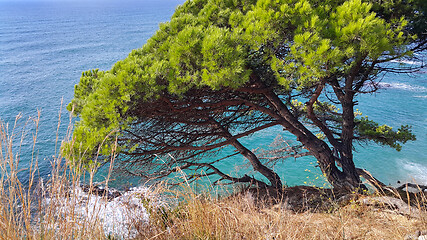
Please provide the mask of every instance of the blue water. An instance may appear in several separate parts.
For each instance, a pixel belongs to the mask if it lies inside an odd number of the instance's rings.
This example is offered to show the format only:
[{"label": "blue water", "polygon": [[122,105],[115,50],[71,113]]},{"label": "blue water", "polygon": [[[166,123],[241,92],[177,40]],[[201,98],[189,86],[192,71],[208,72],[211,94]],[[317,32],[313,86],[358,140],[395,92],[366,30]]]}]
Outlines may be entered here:
[{"label": "blue water", "polygon": [[[82,71],[95,68],[107,70],[117,61],[126,57],[131,50],[142,46],[146,41],[158,28],[158,23],[168,21],[178,3],[182,4],[184,0],[130,1],[113,1],[59,2],[51,1],[5,2],[0,1],[0,118],[11,124],[18,113],[22,113],[25,119],[36,114],[38,109],[42,110],[36,152],[39,160],[40,176],[45,177],[50,171],[50,157],[55,154],[56,131],[62,98],[65,105],[72,99],[74,86],[79,80]],[[389,148],[373,145],[357,146],[356,165],[367,169],[384,182],[394,184],[398,181],[414,181],[427,185],[427,73],[419,73],[412,75],[388,75],[383,80],[383,88],[378,94],[362,96],[359,100],[359,110],[372,119],[397,127],[401,124],[411,124],[418,140],[405,145],[401,153]],[[296,160],[289,159],[275,169],[288,185],[321,183],[320,174],[312,158],[307,157]],[[280,132],[278,128],[264,131],[244,140],[248,148],[254,149],[260,146],[267,147]],[[24,149],[21,154],[21,163],[24,168],[31,158],[31,137],[24,142]],[[67,111],[63,109],[60,139],[64,136],[68,123]],[[222,167],[236,173],[240,169],[224,162]],[[243,158],[235,157],[232,162],[243,163]]]},{"label": "blue water", "polygon": [[[117,61],[126,57],[132,49],[141,47],[146,41],[158,28],[158,24],[169,20],[177,4],[182,4],[183,0],[121,1],[90,1],[74,2],[52,1],[4,2],[0,1],[0,118],[12,125],[17,113],[22,113],[23,117],[20,127],[28,117],[37,115],[37,109],[41,110],[41,120],[39,126],[37,150],[41,177],[46,176],[50,170],[50,157],[55,154],[56,131],[58,123],[58,117],[62,98],[65,107],[73,97],[74,85],[78,83],[82,71],[97,68],[107,70]],[[31,136],[27,136],[24,142],[24,149],[21,153],[21,167],[26,168],[31,157]],[[60,130],[60,139],[64,137],[68,123],[68,114],[65,109],[62,113],[62,126]]]}]

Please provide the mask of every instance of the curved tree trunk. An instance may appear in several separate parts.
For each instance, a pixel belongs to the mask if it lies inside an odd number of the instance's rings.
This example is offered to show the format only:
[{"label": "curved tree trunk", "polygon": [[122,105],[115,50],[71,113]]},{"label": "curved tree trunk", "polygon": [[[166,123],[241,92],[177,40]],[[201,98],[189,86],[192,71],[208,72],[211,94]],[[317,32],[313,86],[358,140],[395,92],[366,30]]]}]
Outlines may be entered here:
[{"label": "curved tree trunk", "polygon": [[360,186],[361,181],[359,176],[356,172],[352,158],[348,158],[343,161],[340,161],[342,165],[343,171],[340,171],[335,164],[338,159],[334,156],[332,151],[326,142],[318,138],[299,121],[289,110],[279,97],[271,90],[264,93],[265,96],[271,104],[271,105],[283,119],[282,124],[283,127],[297,137],[297,140],[302,143],[307,150],[315,157],[323,173],[327,179],[333,186],[335,188],[347,191],[352,191]]}]

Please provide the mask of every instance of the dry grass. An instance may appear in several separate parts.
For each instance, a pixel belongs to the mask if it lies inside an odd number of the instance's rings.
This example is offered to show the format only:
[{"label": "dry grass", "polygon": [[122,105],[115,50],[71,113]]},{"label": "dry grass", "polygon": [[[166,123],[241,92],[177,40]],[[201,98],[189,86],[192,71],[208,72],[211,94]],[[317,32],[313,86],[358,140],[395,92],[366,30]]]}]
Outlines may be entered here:
[{"label": "dry grass", "polygon": [[[170,198],[170,206],[164,205],[153,206],[147,199],[141,197],[150,215],[150,225],[134,223],[139,234],[137,239],[308,239],[403,239],[406,235],[419,230],[427,230],[427,216],[424,210],[426,199],[419,198],[415,203],[423,212],[420,217],[414,218],[400,214],[384,206],[370,206],[361,204],[361,201],[352,201],[342,206],[332,201],[328,209],[315,212],[305,211],[298,213],[289,210],[287,197],[271,200],[264,194],[257,196],[246,191],[221,200],[206,194],[197,194],[187,185],[180,190],[169,190],[164,187],[153,190]],[[31,136],[33,153],[36,147],[37,131],[40,116],[29,119],[19,126],[22,116],[18,116],[13,128],[0,121],[0,239],[106,239],[101,220],[96,214],[84,217],[77,213],[75,194],[68,194],[75,191],[79,184],[81,173],[65,164],[60,153],[51,160],[52,171],[49,179],[45,180],[44,184],[36,183],[36,174],[38,170],[38,158],[33,154],[30,165],[26,167],[29,183],[24,185],[17,176],[23,169],[20,164],[20,152],[26,137]],[[136,216],[143,213],[133,211],[130,206],[128,214]],[[289,193],[294,199],[298,200],[298,195]],[[90,172],[90,184],[93,177],[94,170]],[[51,199],[48,205],[43,199]]]},{"label": "dry grass", "polygon": [[[62,157],[59,153],[49,160],[51,165],[50,178],[40,182],[37,176],[39,170],[36,149],[38,127],[40,119],[40,111],[37,117],[25,120],[19,114],[12,126],[1,121],[0,122],[0,238],[9,240],[18,239],[101,239],[105,238],[102,228],[96,217],[89,219],[80,217],[75,210],[76,196],[70,193],[77,189],[81,175],[77,170],[64,163]],[[29,164],[21,162],[21,151],[29,150],[29,144],[32,152]],[[64,203],[71,203],[64,209]],[[22,171],[26,173],[18,177]],[[49,202],[44,201],[48,198]]]},{"label": "dry grass", "polygon": [[363,205],[355,201],[341,207],[337,206],[329,212],[312,212],[308,211],[297,213],[286,209],[286,204],[281,203],[273,205],[268,204],[272,201],[267,201],[263,204],[255,199],[252,194],[247,193],[220,200],[211,197],[194,194],[187,187],[181,194],[181,198],[185,198],[181,205],[167,212],[159,211],[151,215],[151,227],[141,232],[141,239],[269,239],[402,239],[407,235],[416,231],[427,229],[427,215],[425,211],[421,218],[413,218],[399,214],[386,208]]}]

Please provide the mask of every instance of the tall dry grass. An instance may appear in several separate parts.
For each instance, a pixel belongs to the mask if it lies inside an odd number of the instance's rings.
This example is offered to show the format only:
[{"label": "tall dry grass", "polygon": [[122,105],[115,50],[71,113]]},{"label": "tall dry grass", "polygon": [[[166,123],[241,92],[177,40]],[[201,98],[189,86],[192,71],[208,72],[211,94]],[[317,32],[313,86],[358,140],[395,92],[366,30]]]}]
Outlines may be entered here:
[{"label": "tall dry grass", "polygon": [[[52,158],[39,160],[37,154],[37,137],[40,120],[40,111],[37,116],[24,119],[21,114],[16,117],[15,122],[11,125],[0,120],[0,239],[105,239],[101,223],[95,214],[90,218],[81,217],[76,208],[78,202],[77,195],[72,193],[79,191],[79,184],[83,173],[65,163],[64,158],[58,148]],[[38,175],[39,167],[39,161],[50,161],[51,171],[48,179],[39,179]],[[25,159],[21,159],[21,151],[28,151],[31,143],[31,158],[26,154]],[[71,122],[67,135],[70,136],[71,128]],[[89,179],[93,178],[93,170]],[[60,118],[58,124],[58,131],[60,126]]]}]

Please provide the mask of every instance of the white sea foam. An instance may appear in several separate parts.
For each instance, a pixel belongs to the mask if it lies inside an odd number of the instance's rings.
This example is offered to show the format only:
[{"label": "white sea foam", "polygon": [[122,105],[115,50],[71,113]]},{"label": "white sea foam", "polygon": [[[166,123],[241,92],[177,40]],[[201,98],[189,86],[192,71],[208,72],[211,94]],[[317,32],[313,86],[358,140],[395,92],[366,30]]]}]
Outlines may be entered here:
[{"label": "white sea foam", "polygon": [[427,88],[422,86],[415,85],[402,83],[393,83],[381,82],[377,84],[380,88],[399,89],[408,91],[419,92],[427,92]]},{"label": "white sea foam", "polygon": [[414,65],[423,65],[423,62],[419,61],[402,60],[401,60],[392,60],[391,62],[399,63],[403,64]]},{"label": "white sea foam", "polygon": [[[81,188],[77,187],[70,192],[75,197],[55,199],[47,198],[44,200],[45,204],[58,204],[58,213],[72,216],[72,215],[76,216],[80,219],[90,219],[97,218],[101,220],[104,231],[107,237],[109,235],[119,239],[135,238],[137,234],[136,226],[140,226],[145,224],[149,224],[149,216],[147,211],[143,205],[143,199],[147,200],[148,198],[150,204],[156,206],[163,204],[147,187],[138,187],[132,188],[120,196],[109,201],[102,197],[91,194],[90,195]],[[71,211],[75,212],[71,215]]]},{"label": "white sea foam", "polygon": [[399,161],[398,159],[398,164],[402,166],[406,176],[406,179],[401,179],[410,182],[414,182],[421,185],[427,185],[427,164],[422,165],[424,164],[415,163],[405,159],[400,159]]}]

